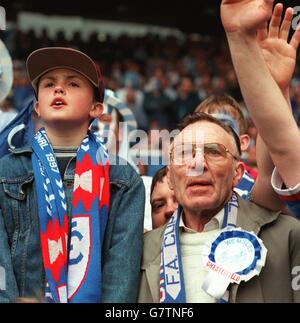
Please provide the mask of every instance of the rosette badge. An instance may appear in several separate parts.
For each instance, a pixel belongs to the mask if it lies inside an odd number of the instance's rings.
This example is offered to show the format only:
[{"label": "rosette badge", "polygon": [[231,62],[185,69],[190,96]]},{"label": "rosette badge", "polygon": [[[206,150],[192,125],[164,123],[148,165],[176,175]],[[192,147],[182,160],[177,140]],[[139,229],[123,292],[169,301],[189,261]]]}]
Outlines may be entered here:
[{"label": "rosette badge", "polygon": [[265,263],[267,251],[261,239],[258,238],[254,233],[239,229],[226,227],[211,244],[205,246],[203,253],[203,261],[208,270],[208,274],[202,286],[203,289],[209,294],[217,299],[221,299],[225,293],[230,283],[235,283],[239,284],[242,281],[247,281],[256,275],[260,274],[261,270]]}]

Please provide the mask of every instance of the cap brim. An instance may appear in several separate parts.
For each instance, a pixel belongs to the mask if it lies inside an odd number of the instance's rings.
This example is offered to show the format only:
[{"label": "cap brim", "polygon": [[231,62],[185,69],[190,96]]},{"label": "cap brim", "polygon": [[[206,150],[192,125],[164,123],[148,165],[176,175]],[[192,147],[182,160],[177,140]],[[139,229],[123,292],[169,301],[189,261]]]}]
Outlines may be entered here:
[{"label": "cap brim", "polygon": [[54,69],[61,68],[66,68],[74,70],[80,73],[86,77],[95,87],[98,87],[98,78],[96,66],[92,59],[88,56],[81,52],[71,48],[57,47],[48,47],[39,49],[31,53],[28,57],[26,63],[28,75],[31,82],[36,92],[37,90],[37,83],[41,76],[46,73]]}]

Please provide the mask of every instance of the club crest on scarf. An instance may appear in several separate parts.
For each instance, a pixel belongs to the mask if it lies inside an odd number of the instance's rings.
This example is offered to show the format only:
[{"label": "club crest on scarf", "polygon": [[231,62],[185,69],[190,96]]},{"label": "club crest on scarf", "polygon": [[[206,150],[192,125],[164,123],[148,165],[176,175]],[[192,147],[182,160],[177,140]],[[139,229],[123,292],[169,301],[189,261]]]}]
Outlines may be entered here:
[{"label": "club crest on scarf", "polygon": [[[46,296],[47,300],[55,302],[99,302],[101,298],[101,248],[107,220],[109,200],[109,167],[108,158],[105,148],[95,135],[89,132],[78,149],[77,154],[72,203],[71,230],[70,235],[68,239],[68,225],[67,204],[63,184],[53,151],[44,129],[41,129],[34,137],[32,144],[33,150],[32,160],[36,183],[40,224],[40,233],[43,261],[47,279]],[[67,247],[69,238],[69,251]]]}]

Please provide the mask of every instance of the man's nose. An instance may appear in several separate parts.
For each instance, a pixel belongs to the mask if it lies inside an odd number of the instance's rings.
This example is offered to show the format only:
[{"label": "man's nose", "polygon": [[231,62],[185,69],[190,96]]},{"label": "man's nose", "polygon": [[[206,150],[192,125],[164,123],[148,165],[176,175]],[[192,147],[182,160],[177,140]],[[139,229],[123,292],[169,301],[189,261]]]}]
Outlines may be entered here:
[{"label": "man's nose", "polygon": [[196,151],[195,155],[190,163],[187,172],[188,170],[187,176],[198,176],[203,174],[205,170],[207,170],[208,169],[207,162],[202,151]]}]

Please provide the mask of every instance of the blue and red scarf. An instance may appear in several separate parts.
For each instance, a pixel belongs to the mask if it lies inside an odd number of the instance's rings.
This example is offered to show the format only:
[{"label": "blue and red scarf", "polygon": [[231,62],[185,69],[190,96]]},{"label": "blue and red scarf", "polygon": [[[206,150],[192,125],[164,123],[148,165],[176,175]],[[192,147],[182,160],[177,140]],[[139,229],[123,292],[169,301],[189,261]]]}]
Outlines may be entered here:
[{"label": "blue and red scarf", "polygon": [[43,128],[35,134],[32,144],[33,151],[32,158],[37,194],[40,225],[40,234],[43,262],[47,280],[46,299],[53,302],[101,302],[101,284],[102,280],[101,269],[101,249],[107,220],[110,195],[109,184],[109,169],[108,156],[105,148],[101,142],[93,133],[89,132],[78,148],[75,173],[73,196],[72,201],[71,230],[69,239],[67,204],[63,183],[52,147]]}]

